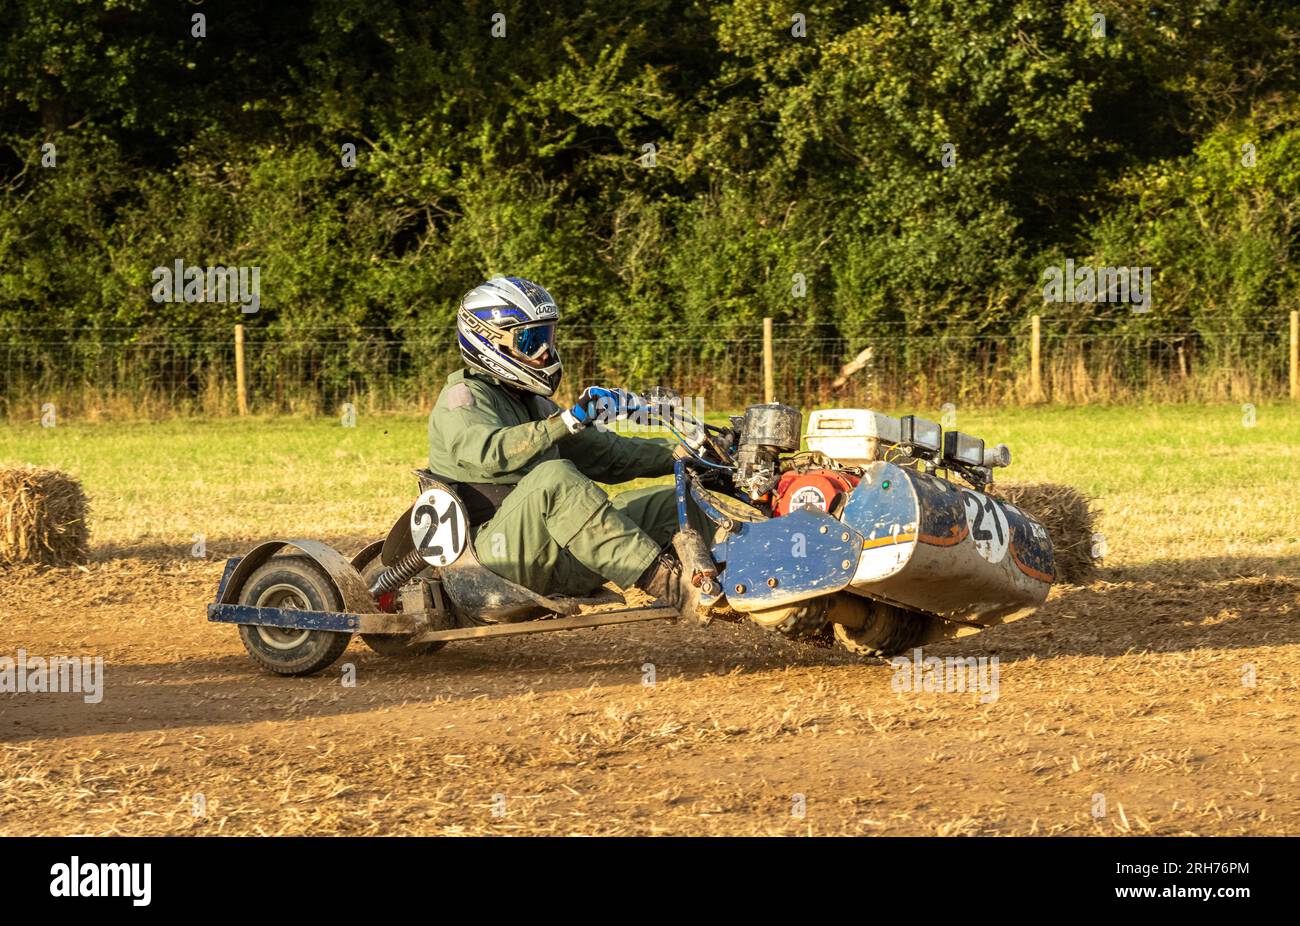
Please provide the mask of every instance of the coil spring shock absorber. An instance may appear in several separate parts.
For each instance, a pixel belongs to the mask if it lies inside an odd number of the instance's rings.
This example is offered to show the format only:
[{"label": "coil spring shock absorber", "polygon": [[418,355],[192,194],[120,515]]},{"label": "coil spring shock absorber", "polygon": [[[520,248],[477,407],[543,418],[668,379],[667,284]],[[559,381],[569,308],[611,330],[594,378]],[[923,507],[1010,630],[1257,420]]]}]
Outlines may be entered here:
[{"label": "coil spring shock absorber", "polygon": [[378,574],[370,586],[370,593],[376,598],[385,593],[394,592],[424,569],[428,565],[421,556],[418,550],[413,549],[395,563]]}]

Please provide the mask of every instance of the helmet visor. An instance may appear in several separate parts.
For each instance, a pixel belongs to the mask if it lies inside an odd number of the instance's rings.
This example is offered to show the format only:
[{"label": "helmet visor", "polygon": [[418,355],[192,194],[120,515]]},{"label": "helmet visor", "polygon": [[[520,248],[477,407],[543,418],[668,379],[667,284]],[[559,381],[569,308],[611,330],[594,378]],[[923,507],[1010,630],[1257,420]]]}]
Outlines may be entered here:
[{"label": "helmet visor", "polygon": [[533,361],[539,361],[545,358],[548,352],[553,352],[555,323],[545,323],[518,328],[514,330],[513,346],[516,352],[524,358]]}]

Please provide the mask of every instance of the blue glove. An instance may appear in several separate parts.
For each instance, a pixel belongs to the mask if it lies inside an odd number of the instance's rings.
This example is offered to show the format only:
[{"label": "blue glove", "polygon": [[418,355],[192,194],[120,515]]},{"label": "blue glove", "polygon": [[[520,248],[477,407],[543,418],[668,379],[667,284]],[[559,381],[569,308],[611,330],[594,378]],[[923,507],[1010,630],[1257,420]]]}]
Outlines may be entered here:
[{"label": "blue glove", "polygon": [[624,416],[630,411],[640,407],[639,397],[624,389],[591,386],[584,390],[573,407],[560,414],[571,434],[597,421],[604,422]]}]

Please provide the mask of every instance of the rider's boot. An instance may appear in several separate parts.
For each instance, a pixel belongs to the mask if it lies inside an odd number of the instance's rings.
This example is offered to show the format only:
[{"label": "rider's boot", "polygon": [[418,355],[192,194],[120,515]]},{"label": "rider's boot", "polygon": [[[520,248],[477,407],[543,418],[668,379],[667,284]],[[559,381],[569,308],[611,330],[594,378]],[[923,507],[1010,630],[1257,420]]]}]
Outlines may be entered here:
[{"label": "rider's boot", "polygon": [[636,583],[637,587],[677,609],[683,618],[703,626],[712,621],[711,610],[721,603],[721,590],[717,580],[717,571],[699,534],[692,529],[675,534],[670,548],[651,564]]}]

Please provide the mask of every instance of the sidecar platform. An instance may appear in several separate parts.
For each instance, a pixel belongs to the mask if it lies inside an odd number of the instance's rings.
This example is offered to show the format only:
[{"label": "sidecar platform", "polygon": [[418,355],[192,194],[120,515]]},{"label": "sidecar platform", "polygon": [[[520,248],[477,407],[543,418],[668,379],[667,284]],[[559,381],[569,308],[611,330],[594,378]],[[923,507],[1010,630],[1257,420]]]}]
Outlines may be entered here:
[{"label": "sidecar platform", "polygon": [[[676,620],[680,616],[674,608],[663,606],[645,606],[575,614],[581,606],[607,604],[615,596],[601,595],[584,598],[545,599],[564,609],[552,611],[556,616],[511,623],[487,623],[479,625],[452,627],[443,602],[435,601],[434,607],[412,612],[352,611],[328,612],[259,607],[226,601],[233,577],[248,573],[248,557],[233,557],[227,560],[215,601],[207,607],[208,621],[221,623],[263,625],[284,629],[313,630],[352,634],[410,635],[412,644],[531,634],[657,620]],[[353,576],[360,578],[355,567],[325,545],[309,541],[277,541],[262,545],[270,550],[257,557],[256,565],[266,560],[274,552],[286,546],[301,548],[319,562],[323,559],[343,574],[331,570],[331,578],[339,585],[349,585],[347,572],[337,568],[340,561],[349,567]],[[372,544],[354,558],[353,563],[366,560],[377,552],[378,544]],[[317,556],[323,549],[337,557]]]}]

